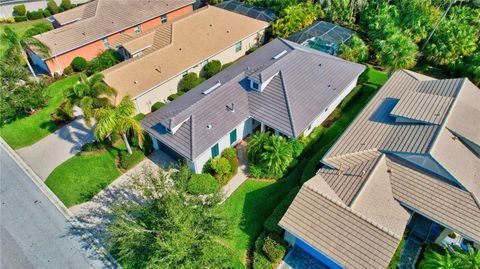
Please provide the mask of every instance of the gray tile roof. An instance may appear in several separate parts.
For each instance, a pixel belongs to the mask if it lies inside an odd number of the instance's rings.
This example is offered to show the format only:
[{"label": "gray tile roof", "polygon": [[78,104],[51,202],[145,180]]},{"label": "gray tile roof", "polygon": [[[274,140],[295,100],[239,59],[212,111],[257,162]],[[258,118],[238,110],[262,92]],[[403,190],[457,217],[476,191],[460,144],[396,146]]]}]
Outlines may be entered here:
[{"label": "gray tile roof", "polygon": [[[365,67],[361,65],[345,61],[327,54],[316,51],[282,39],[276,39],[253,53],[241,59],[233,65],[203,83],[161,109],[150,114],[141,122],[145,129],[167,145],[188,159],[193,160],[200,154],[212,146],[221,138],[246,119],[252,117],[274,128],[291,137],[298,137],[320,113],[324,111],[363,71]],[[273,78],[262,92],[251,90],[248,85],[247,75],[252,70],[263,71]],[[219,82],[221,86],[208,94],[202,93]],[[284,50],[288,53],[277,59],[272,58]],[[167,132],[166,128],[172,129],[181,126],[174,134]],[[193,115],[194,121],[193,131],[189,126],[193,123],[188,121]],[[227,107],[233,104],[236,112],[231,112]],[[211,125],[210,130],[205,127]]]}]

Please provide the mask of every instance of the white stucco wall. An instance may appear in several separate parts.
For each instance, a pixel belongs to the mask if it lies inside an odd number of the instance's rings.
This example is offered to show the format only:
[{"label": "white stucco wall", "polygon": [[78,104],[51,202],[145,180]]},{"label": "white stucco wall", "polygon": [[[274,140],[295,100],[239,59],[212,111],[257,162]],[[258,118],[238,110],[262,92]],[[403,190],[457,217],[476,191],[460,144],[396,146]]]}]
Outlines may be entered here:
[{"label": "white stucco wall", "polygon": [[[250,118],[240,124],[236,127],[237,131],[237,140],[234,144],[230,144],[230,133],[234,130],[228,130],[224,136],[217,142],[219,145],[219,151],[220,155],[224,149],[234,146],[247,136],[252,133],[252,126],[253,120]],[[208,160],[212,157],[211,152],[211,148],[217,143],[213,144],[190,164],[190,168],[193,172],[197,173],[201,173],[203,167]]]},{"label": "white stucco wall", "polygon": [[[215,54],[184,70],[174,77],[143,93],[132,98],[137,106],[137,112],[146,114],[151,112],[151,106],[156,102],[166,102],[168,96],[177,92],[177,86],[182,77],[182,75],[185,71],[199,74],[203,67],[202,64],[205,60],[218,60],[223,64],[234,61],[243,56],[248,49],[263,43],[265,29],[257,32],[242,40],[242,49],[238,52],[235,51],[235,44]],[[256,37],[260,35],[260,39]]]},{"label": "white stucco wall", "polygon": [[349,84],[342,94],[341,94],[332,102],[331,102],[327,108],[327,110],[322,113],[310,124],[310,128],[307,128],[304,132],[304,136],[308,136],[315,128],[316,127],[323,123],[328,117],[338,106],[342,101],[355,87],[357,83],[358,77],[356,79]]}]

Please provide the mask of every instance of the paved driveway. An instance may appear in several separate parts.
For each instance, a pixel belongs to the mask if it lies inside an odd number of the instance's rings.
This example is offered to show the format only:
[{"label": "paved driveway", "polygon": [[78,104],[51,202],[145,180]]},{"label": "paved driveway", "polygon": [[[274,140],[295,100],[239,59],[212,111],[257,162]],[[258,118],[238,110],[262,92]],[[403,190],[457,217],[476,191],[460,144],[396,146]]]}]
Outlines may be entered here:
[{"label": "paved driveway", "polygon": [[25,161],[36,173],[42,180],[46,180],[49,174],[59,165],[81,151],[81,148],[83,144],[94,141],[94,137],[91,128],[87,127],[82,113],[80,108],[76,107],[75,106],[74,113],[77,117],[74,121],[58,130],[34,144],[30,146],[17,150],[18,153]]}]

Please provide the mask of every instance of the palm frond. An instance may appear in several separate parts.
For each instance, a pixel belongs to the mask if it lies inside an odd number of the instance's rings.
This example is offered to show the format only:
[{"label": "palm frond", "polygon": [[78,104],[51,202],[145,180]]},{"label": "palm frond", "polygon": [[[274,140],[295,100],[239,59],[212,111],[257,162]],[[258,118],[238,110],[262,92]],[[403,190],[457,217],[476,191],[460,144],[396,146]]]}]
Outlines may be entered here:
[{"label": "palm frond", "polygon": [[26,37],[20,40],[23,48],[27,47],[34,48],[38,51],[40,55],[44,57],[48,57],[50,53],[50,48],[42,42],[37,39],[33,37]]},{"label": "palm frond", "polygon": [[124,96],[121,101],[115,109],[119,117],[132,117],[134,114],[136,110],[135,104],[134,103],[130,98],[128,95],[126,96]]},{"label": "palm frond", "polygon": [[119,119],[118,126],[119,131],[123,133],[129,133],[129,132],[138,139],[139,145],[143,145],[144,138],[144,134],[143,129],[138,121],[131,117],[123,117]]}]

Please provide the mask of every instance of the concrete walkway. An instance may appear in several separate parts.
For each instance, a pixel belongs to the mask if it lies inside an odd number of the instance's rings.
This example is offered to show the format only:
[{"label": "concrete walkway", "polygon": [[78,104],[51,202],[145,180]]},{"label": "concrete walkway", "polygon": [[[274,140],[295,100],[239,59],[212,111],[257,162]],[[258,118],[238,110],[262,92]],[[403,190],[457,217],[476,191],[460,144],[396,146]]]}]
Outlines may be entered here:
[{"label": "concrete walkway", "polygon": [[112,217],[108,208],[116,202],[123,198],[137,200],[137,195],[128,188],[133,176],[138,174],[146,169],[150,169],[157,172],[160,166],[165,169],[176,162],[167,155],[167,154],[159,150],[156,150],[135,167],[119,177],[103,190],[100,192],[89,201],[69,208],[73,215],[75,215],[96,237],[100,239],[101,243],[106,243],[102,240],[105,233],[105,223],[111,221]]},{"label": "concrete walkway", "polygon": [[238,173],[222,188],[223,198],[222,204],[243,182],[247,180],[249,172],[248,161],[246,151],[246,147],[247,145],[245,141],[242,141],[237,147],[237,155],[239,162],[239,166]]},{"label": "concrete walkway", "polygon": [[49,174],[59,165],[81,151],[82,145],[95,140],[91,128],[87,127],[85,121],[84,117],[80,108],[76,107],[74,109],[75,120],[34,144],[30,146],[17,150],[18,153],[42,180],[46,180]]}]

